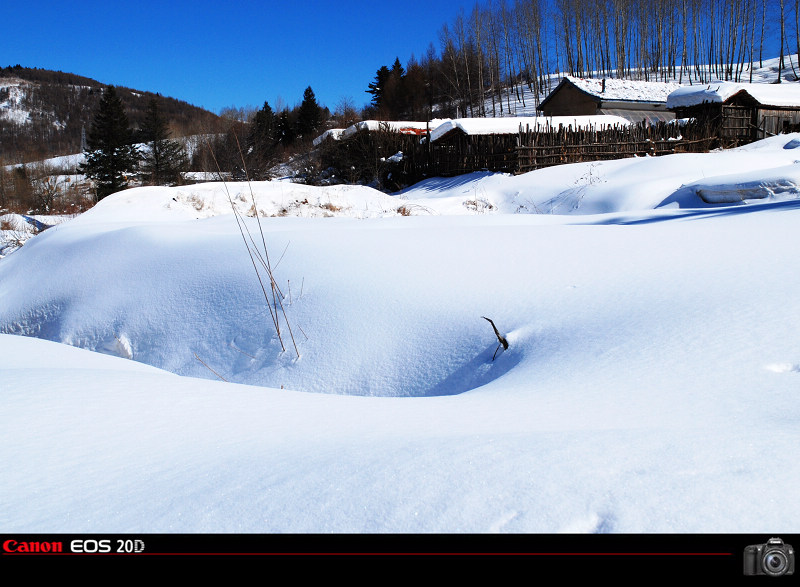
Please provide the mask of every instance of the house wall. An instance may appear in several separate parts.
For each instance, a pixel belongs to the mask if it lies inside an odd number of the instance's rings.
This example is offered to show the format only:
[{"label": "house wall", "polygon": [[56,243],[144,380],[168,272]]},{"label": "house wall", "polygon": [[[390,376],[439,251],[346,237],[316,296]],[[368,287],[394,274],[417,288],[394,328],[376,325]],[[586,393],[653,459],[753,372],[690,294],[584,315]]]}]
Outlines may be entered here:
[{"label": "house wall", "polygon": [[659,122],[666,122],[675,119],[675,114],[669,111],[659,110],[619,108],[609,108],[604,105],[597,113],[602,114],[619,116],[635,124],[645,121],[650,124],[656,124]]},{"label": "house wall", "polygon": [[542,108],[543,113],[547,116],[578,115],[597,115],[598,103],[585,94],[569,84],[566,84],[558,90]]},{"label": "house wall", "polygon": [[763,108],[747,96],[736,96],[724,104],[711,103],[676,109],[676,117],[681,118],[695,118],[706,127],[710,136],[716,136],[720,142],[719,146],[728,147],[744,144],[786,132],[795,132],[800,130],[800,109],[780,108]]},{"label": "house wall", "polygon": [[758,113],[758,118],[759,138],[770,136],[784,132],[795,132],[800,124],[800,110],[768,109],[761,109]]}]

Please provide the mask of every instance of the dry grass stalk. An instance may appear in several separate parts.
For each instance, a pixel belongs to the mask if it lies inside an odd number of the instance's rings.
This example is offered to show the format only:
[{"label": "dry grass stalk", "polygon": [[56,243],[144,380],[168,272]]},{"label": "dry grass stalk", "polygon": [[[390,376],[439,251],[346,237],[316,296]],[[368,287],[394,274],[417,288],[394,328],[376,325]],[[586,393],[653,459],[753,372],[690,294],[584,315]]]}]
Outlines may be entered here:
[{"label": "dry grass stalk", "polygon": [[[260,247],[256,242],[241,213],[235,205],[226,182],[222,180],[225,191],[237,222],[238,227],[246,247],[267,305],[269,310],[270,316],[282,350],[286,350],[281,329],[280,318],[281,314],[298,358],[300,354],[282,301],[283,295],[275,279],[263,229],[257,209],[256,201],[249,178],[248,183],[252,204],[259,230],[261,241]],[[211,154],[221,179],[222,179],[222,171],[212,148],[208,145]],[[245,174],[247,174],[244,157],[237,137],[237,144],[242,161]],[[269,284],[269,288],[265,285],[266,280]]]}]

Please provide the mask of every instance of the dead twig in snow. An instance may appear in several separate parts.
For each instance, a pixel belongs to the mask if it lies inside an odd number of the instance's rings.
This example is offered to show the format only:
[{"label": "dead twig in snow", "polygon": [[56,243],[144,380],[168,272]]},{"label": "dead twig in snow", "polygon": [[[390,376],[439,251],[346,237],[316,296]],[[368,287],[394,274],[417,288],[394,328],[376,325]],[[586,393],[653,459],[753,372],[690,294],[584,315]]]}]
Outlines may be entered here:
[{"label": "dead twig in snow", "polygon": [[484,316],[481,316],[490,323],[499,342],[498,347],[497,347],[493,356],[492,361],[494,361],[496,357],[497,353],[501,345],[505,351],[508,349],[509,345],[506,338],[500,333],[495,324],[491,319]]},{"label": "dead twig in snow", "polygon": [[195,358],[209,370],[221,380],[224,382],[228,382],[227,380],[220,375],[201,359],[199,357],[195,352],[194,354]]}]

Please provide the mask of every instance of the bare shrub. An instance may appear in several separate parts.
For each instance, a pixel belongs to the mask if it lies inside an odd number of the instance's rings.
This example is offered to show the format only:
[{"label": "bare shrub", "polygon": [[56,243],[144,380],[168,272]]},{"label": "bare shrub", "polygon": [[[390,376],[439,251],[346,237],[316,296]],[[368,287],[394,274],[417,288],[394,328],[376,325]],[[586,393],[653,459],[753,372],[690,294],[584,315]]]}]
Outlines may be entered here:
[{"label": "bare shrub", "polygon": [[320,207],[327,210],[331,212],[338,212],[342,210],[342,208],[333,204],[329,202],[327,203],[321,204]]}]

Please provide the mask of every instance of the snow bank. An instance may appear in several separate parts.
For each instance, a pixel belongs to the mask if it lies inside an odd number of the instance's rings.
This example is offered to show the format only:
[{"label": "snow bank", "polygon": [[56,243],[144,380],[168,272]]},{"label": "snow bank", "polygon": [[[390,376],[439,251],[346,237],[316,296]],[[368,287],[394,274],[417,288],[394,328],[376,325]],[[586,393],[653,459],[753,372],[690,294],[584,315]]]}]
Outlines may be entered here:
[{"label": "snow bank", "polygon": [[698,196],[698,190],[720,186],[764,181],[764,187],[773,186],[770,198],[796,198],[799,194],[791,189],[797,180],[800,134],[775,136],[740,148],[703,154],[680,154],[658,157],[634,158],[556,166],[514,176],[502,174],[476,173],[452,178],[435,178],[424,181],[398,194],[420,213],[453,214],[531,213],[536,214],[589,214],[630,212],[666,207],[695,208],[709,205]]},{"label": "snow bank", "polygon": [[[232,217],[121,225],[103,234],[97,224],[72,222],[44,233],[0,263],[0,320],[10,330],[134,358],[206,380],[178,377],[121,358],[105,357],[44,341],[0,336],[3,409],[0,415],[0,463],[4,497],[0,509],[6,532],[758,532],[793,531],[800,522],[797,500],[765,500],[764,495],[790,495],[800,479],[795,450],[800,438],[797,428],[799,274],[793,268],[800,209],[753,205],[686,217],[683,211],[639,213],[639,221],[626,225],[613,217],[493,216],[376,219],[372,220],[266,219],[267,240],[277,250],[290,243],[279,269],[292,323],[300,328],[300,360],[277,348]],[[511,345],[492,360],[497,341],[481,315],[493,317]],[[267,385],[251,387],[218,381],[193,355],[197,355],[227,379]],[[356,397],[352,395],[416,395],[421,397]]]},{"label": "snow bank", "polygon": [[789,82],[778,84],[757,84],[726,82],[716,82],[711,84],[686,86],[677,89],[669,95],[667,102],[667,108],[672,109],[676,108],[693,106],[705,103],[722,103],[742,91],[746,92],[763,106],[790,107],[800,107],[800,84]]},{"label": "snow bank", "polygon": [[340,140],[345,129],[340,129],[329,129],[324,132],[319,136],[313,140],[313,145],[317,146],[327,139],[336,140]]},{"label": "snow bank", "polygon": [[[281,350],[229,201],[244,212],[254,205],[249,186],[229,184],[130,190],[111,196],[82,216],[43,232],[0,262],[0,368],[3,398],[0,414],[0,517],[6,532],[722,532],[751,533],[796,532],[800,524],[800,502],[789,499],[800,482],[798,417],[800,272],[795,270],[800,199],[776,195],[747,205],[686,207],[702,186],[750,185],[760,172],[769,184],[793,178],[799,136],[782,136],[732,152],[640,159],[554,168],[515,177],[487,174],[430,181],[394,198],[367,188],[313,188],[282,182],[252,184],[261,220],[244,219],[252,236],[263,232],[300,355]],[[341,207],[338,218],[268,217],[283,206],[297,216],[328,203]],[[498,340],[482,316],[492,317],[510,344],[493,359]],[[396,205],[425,206],[437,215],[398,217]],[[663,201],[683,188],[694,194]],[[591,209],[614,213],[580,216]]]},{"label": "snow bank", "polygon": [[257,208],[259,217],[335,217],[365,218],[395,215],[402,202],[372,188],[364,186],[341,185],[320,187],[295,184],[283,181],[246,182],[213,182],[175,187],[147,187],[133,188],[103,199],[99,204],[75,220],[92,224],[173,221],[177,219],[196,219],[233,214],[234,209],[243,216],[252,216]]}]

